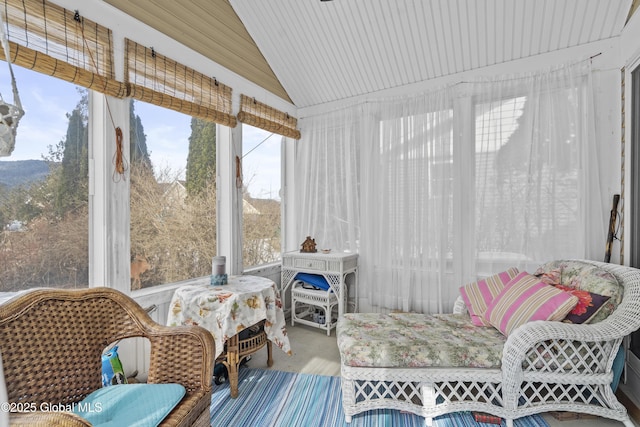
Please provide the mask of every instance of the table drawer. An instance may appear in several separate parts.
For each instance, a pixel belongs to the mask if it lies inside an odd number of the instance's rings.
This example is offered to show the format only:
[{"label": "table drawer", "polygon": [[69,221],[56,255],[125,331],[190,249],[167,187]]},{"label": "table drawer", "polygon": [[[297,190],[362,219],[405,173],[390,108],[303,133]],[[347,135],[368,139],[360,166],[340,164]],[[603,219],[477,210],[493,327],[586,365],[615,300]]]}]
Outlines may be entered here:
[{"label": "table drawer", "polygon": [[326,260],[309,259],[295,258],[294,261],[294,266],[297,268],[315,270],[324,271],[327,269]]}]

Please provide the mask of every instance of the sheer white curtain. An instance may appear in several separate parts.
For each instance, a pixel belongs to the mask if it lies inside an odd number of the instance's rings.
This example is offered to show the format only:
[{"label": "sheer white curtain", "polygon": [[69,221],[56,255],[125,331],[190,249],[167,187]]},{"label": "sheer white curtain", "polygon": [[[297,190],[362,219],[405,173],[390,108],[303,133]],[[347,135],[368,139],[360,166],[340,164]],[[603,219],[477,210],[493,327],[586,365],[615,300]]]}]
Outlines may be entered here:
[{"label": "sheer white curtain", "polygon": [[300,175],[297,185],[297,200],[302,202],[299,233],[306,230],[327,240],[333,247],[360,251],[359,291],[361,308],[373,310],[401,309],[422,312],[438,312],[450,310],[462,284],[513,266],[529,271],[548,259],[595,256],[604,249],[606,223],[602,209],[592,107],[589,62],[583,62],[523,76],[504,76],[462,83],[414,96],[370,101],[337,112],[301,120],[304,130],[298,155]]},{"label": "sheer white curtain", "polygon": [[522,77],[512,76],[473,83],[475,124],[475,169],[468,180],[475,185],[475,222],[473,231],[478,273],[495,271],[514,261],[522,268],[532,269],[544,260],[570,257],[602,259],[606,234],[606,219],[603,214],[598,156],[593,108],[590,63],[584,62]]},{"label": "sheer white curtain", "polygon": [[297,215],[297,239],[301,244],[308,235],[315,239],[318,249],[332,249],[332,251],[344,251],[357,252],[360,233],[360,193],[359,189],[360,145],[364,139],[360,136],[362,116],[362,106],[357,106],[300,121],[300,128],[305,137],[304,141],[298,144],[295,188],[297,205],[296,211]]},{"label": "sheer white curtain", "polygon": [[464,207],[455,205],[452,196],[454,189],[454,165],[455,144],[459,136],[455,133],[454,100],[449,89],[430,92],[428,96],[419,96],[367,104],[371,132],[367,141],[362,141],[361,223],[360,268],[360,283],[359,292],[371,305],[395,309],[438,312],[446,294],[447,275],[455,270],[452,265],[452,247],[456,232],[453,222],[456,211]]}]

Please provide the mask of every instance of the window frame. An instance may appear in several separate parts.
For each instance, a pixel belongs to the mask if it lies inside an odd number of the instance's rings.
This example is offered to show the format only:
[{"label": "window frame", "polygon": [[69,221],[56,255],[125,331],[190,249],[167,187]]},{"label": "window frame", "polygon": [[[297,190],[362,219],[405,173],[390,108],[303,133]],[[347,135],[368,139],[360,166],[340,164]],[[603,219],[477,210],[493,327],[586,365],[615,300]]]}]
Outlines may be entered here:
[{"label": "window frame", "polygon": [[[105,286],[114,288],[126,294],[130,294],[130,253],[129,170],[125,171],[121,179],[116,179],[113,170],[112,158],[116,145],[116,135],[111,120],[120,127],[124,135],[129,135],[129,100],[112,98],[93,91],[89,91],[89,287]],[[122,149],[125,154],[129,152],[129,138],[123,138]]]},{"label": "window frame", "polygon": [[630,170],[631,174],[630,185],[630,194],[631,198],[630,209],[630,223],[629,240],[630,244],[629,259],[629,265],[633,267],[640,267],[640,179],[638,174],[640,169],[640,150],[637,146],[640,141],[640,61],[638,61],[628,74],[629,94],[629,101],[630,105],[628,117],[630,122],[630,132],[629,137],[630,149]]}]

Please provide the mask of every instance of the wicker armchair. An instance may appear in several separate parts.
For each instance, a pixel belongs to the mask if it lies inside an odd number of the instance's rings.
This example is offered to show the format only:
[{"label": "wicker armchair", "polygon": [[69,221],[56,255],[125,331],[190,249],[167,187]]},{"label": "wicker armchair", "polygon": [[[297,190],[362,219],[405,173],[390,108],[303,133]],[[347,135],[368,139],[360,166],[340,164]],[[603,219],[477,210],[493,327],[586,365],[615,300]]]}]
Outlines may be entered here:
[{"label": "wicker armchair", "polygon": [[[147,337],[151,345],[151,355],[147,383],[179,383],[186,387],[186,395],[163,421],[161,426],[209,426],[214,346],[211,334],[198,326],[168,327],[157,324],[135,301],[118,291],[104,287],[79,290],[34,290],[0,306],[0,351],[3,359],[9,402],[18,408],[22,406],[44,408],[51,404],[71,406],[101,386],[101,354],[107,345],[124,338],[133,337]],[[70,426],[89,426],[86,421],[68,412],[35,412],[11,413],[11,425]]]}]

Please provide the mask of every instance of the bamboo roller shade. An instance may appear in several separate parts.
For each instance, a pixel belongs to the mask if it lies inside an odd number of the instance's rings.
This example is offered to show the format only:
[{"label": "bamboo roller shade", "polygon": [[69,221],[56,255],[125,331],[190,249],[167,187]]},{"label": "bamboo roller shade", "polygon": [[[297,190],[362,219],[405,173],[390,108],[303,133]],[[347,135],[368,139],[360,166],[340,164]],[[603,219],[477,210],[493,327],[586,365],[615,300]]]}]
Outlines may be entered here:
[{"label": "bamboo roller shade", "polygon": [[[111,96],[121,98],[125,97],[127,93],[126,86],[124,83],[95,74],[44,54],[17,44],[10,41],[11,61],[17,65],[79,85]],[[4,52],[0,46],[0,53],[4,56]]]},{"label": "bamboo roller shade", "polygon": [[239,121],[261,129],[295,139],[301,139],[300,131],[296,129],[297,125],[297,119],[285,113],[242,94],[241,101],[240,111],[237,116]]},{"label": "bamboo roller shade", "polygon": [[10,41],[11,59],[15,64],[94,90],[116,97],[124,97],[126,93],[125,84],[114,80],[112,42],[112,35],[110,30],[94,22],[76,15],[76,13],[47,1],[25,0],[5,0],[5,16],[8,26],[8,37]]},{"label": "bamboo roller shade", "polygon": [[125,73],[130,96],[139,100],[181,112],[191,116],[214,122],[231,127],[236,127],[236,118],[232,115],[232,89],[216,80],[155,52],[152,48],[148,48],[126,39],[126,50]]}]

